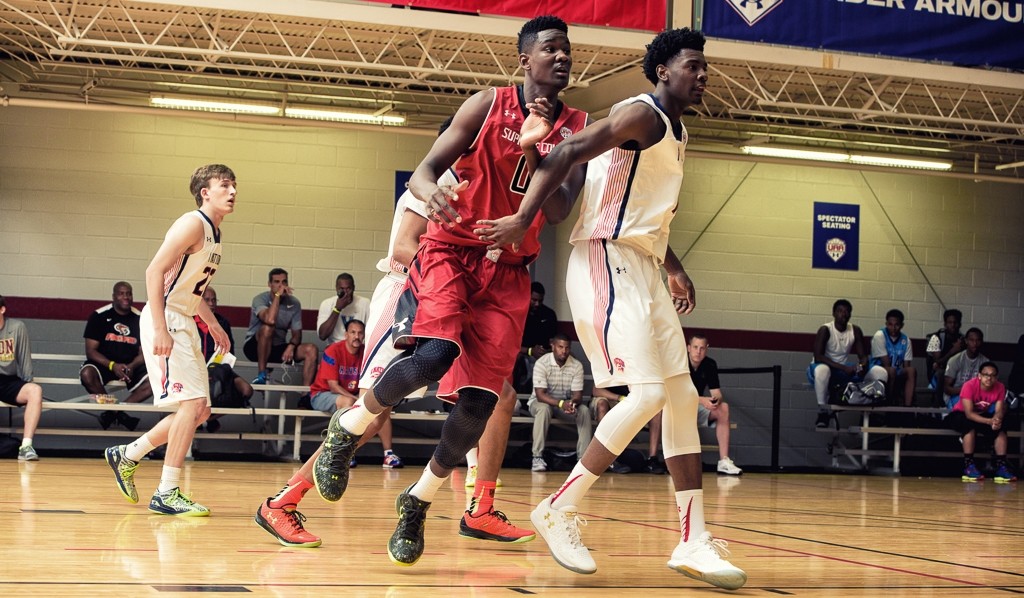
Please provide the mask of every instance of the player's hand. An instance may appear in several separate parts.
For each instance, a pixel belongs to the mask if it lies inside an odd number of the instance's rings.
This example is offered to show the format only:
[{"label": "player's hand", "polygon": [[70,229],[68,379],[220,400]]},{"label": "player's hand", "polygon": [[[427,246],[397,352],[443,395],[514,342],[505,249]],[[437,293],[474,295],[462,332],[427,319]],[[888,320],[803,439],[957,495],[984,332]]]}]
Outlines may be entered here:
[{"label": "player's hand", "polygon": [[209,331],[215,343],[215,350],[217,354],[226,354],[230,349],[230,338],[220,325],[209,326]]},{"label": "player's hand", "polygon": [[568,415],[572,415],[576,413],[577,405],[572,400],[564,402],[564,412]]},{"label": "player's hand", "polygon": [[1002,422],[1001,417],[996,416],[991,419],[991,426],[992,430],[997,431],[1001,428]]},{"label": "player's hand", "polygon": [[294,357],[295,345],[290,342],[283,352],[281,360],[284,363],[292,362]]},{"label": "player's hand", "polygon": [[443,226],[454,227],[456,223],[461,223],[462,218],[453,205],[459,198],[458,194],[468,188],[469,180],[463,180],[457,186],[439,185],[426,201],[427,213],[427,218]]},{"label": "player's hand", "polygon": [[668,280],[669,290],[677,313],[684,315],[690,314],[696,306],[695,294],[695,290],[692,282],[685,272],[669,273]]},{"label": "player's hand", "polygon": [[169,332],[164,328],[159,328],[154,331],[153,348],[154,355],[162,357],[170,357],[174,342]]},{"label": "player's hand", "polygon": [[533,147],[547,137],[553,127],[551,120],[552,109],[550,101],[546,98],[538,98],[533,102],[528,102],[526,106],[531,111],[520,129],[520,147],[525,150]]},{"label": "player's hand", "polygon": [[473,232],[483,241],[488,242],[488,250],[499,249],[506,245],[511,245],[513,252],[518,250],[529,224],[521,221],[518,213],[493,220],[479,220]]}]

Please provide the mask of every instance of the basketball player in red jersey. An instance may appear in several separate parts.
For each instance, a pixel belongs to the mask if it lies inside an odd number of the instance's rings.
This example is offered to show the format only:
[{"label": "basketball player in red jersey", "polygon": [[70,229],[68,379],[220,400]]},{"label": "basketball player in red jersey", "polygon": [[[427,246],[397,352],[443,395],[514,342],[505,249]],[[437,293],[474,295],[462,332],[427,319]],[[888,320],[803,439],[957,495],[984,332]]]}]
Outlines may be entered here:
[{"label": "basketball player in red jersey", "polygon": [[[430,222],[410,271],[410,278],[397,313],[393,337],[412,346],[392,361],[360,405],[332,417],[323,451],[314,468],[314,480],[321,495],[340,496],[348,482],[348,463],[360,435],[382,409],[396,404],[411,391],[444,377],[438,394],[459,397],[445,423],[434,455],[419,481],[398,497],[399,524],[388,544],[389,557],[396,565],[412,565],[422,556],[425,516],[435,493],[469,449],[477,444],[513,367],[518,343],[502,341],[520,338],[530,298],[528,265],[539,255],[538,231],[545,221],[561,222],[567,215],[585,177],[582,168],[574,168],[563,185],[551,193],[520,245],[490,252],[473,231],[476,221],[515,214],[526,190],[529,169],[561,141],[584,128],[588,116],[561,103],[556,96],[568,85],[572,58],[566,23],[555,17],[539,17],[526,23],[519,34],[520,65],[527,77],[522,87],[493,88],[474,95],[461,106],[450,128],[439,137],[410,180],[410,191],[427,204]],[[437,185],[440,175],[452,165],[461,183],[454,187]],[[522,136],[528,136],[527,152],[521,148]]]}]

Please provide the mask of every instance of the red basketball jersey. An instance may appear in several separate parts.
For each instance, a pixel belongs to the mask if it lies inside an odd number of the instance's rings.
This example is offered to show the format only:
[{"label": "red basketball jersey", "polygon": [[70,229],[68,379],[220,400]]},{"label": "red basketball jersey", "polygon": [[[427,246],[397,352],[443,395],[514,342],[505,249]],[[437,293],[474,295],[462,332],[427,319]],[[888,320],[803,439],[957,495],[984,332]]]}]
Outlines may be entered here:
[{"label": "red basketball jersey", "polygon": [[[478,220],[490,220],[517,213],[529,181],[528,169],[519,142],[521,126],[528,113],[518,87],[494,88],[495,96],[484,123],[470,147],[456,162],[453,167],[460,181],[469,181],[469,185],[454,204],[462,218],[462,223],[450,229],[430,221],[426,237],[440,242],[464,246],[468,245],[487,246],[473,232]],[[588,114],[560,103],[560,109],[551,132],[537,147],[542,156],[548,154],[556,144],[584,128]],[[505,247],[500,261],[521,260],[528,262],[536,258],[540,249],[538,234],[545,221],[542,211],[537,216],[525,235],[518,252],[513,253],[510,246]]]}]

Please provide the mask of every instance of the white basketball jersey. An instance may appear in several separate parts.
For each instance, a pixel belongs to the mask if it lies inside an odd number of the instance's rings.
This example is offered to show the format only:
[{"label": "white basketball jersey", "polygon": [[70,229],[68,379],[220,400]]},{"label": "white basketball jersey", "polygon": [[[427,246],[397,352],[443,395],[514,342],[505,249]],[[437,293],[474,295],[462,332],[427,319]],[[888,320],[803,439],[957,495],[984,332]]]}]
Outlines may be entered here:
[{"label": "white basketball jersey", "polygon": [[571,243],[596,239],[606,239],[628,244],[662,262],[666,252],[671,221],[677,208],[682,180],[687,133],[681,122],[676,123],[681,129],[681,139],[677,140],[673,131],[673,124],[652,94],[642,94],[618,103],[612,107],[610,114],[633,102],[645,102],[653,108],[665,123],[665,136],[656,144],[642,151],[614,148],[589,161],[580,215],[570,238]]},{"label": "white basketball jersey", "polygon": [[[392,259],[395,243],[404,214],[407,209],[427,219],[427,210],[425,202],[418,199],[407,189],[400,197],[396,205],[387,253],[386,257],[380,259],[377,264],[377,269],[383,273],[396,272],[402,274],[407,274],[407,268]],[[458,184],[458,180],[453,170],[447,169],[437,181],[438,186],[454,186]]]},{"label": "white basketball jersey", "polygon": [[186,217],[193,216],[201,220],[204,230],[204,244],[200,250],[192,254],[183,254],[171,269],[164,273],[164,295],[166,308],[191,317],[195,315],[205,289],[213,278],[221,260],[220,247],[220,231],[215,228],[207,216],[198,209],[182,216]]}]

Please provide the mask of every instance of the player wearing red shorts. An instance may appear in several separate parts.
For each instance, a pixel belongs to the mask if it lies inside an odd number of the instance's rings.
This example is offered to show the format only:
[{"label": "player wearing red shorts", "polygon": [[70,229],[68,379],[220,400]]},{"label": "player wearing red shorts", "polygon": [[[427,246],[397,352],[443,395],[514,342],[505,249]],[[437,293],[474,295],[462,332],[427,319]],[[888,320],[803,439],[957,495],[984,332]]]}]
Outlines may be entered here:
[{"label": "player wearing red shorts", "polygon": [[[518,345],[500,341],[520,337],[529,303],[530,278],[526,267],[539,253],[538,231],[545,221],[559,222],[566,217],[583,180],[583,168],[575,168],[564,184],[551,193],[520,244],[491,251],[473,232],[476,222],[516,213],[525,192],[531,168],[558,143],[586,125],[586,114],[563,105],[556,96],[568,85],[572,59],[566,24],[555,17],[539,17],[526,23],[519,34],[520,65],[527,77],[522,87],[494,88],[475,94],[460,107],[450,128],[439,137],[410,180],[410,191],[427,204],[430,223],[411,267],[409,281],[396,314],[393,338],[413,345],[389,364],[362,405],[332,417],[323,451],[314,468],[314,480],[321,495],[340,496],[347,484],[349,457],[363,431],[383,408],[395,405],[412,390],[445,377],[440,393],[458,393],[458,399],[444,426],[435,452],[421,479],[398,497],[399,524],[388,545],[389,558],[397,565],[412,565],[422,556],[425,515],[434,494],[469,449],[477,444],[513,367]],[[454,187],[436,185],[441,174],[452,165],[461,183]],[[539,141],[524,153],[520,144],[523,137]]]}]

